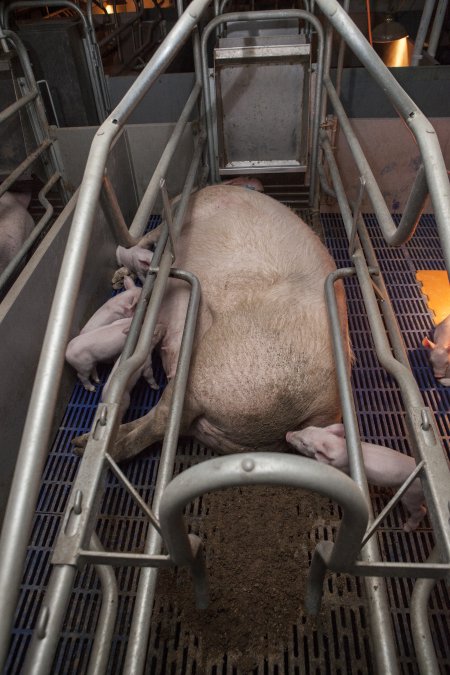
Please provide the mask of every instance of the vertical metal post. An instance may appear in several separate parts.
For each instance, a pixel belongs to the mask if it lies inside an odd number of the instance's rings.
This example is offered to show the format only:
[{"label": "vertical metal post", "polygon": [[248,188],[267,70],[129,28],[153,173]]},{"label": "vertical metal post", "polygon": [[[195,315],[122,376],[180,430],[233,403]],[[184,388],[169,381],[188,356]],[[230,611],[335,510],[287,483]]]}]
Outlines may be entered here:
[{"label": "vertical metal post", "polygon": [[415,42],[411,63],[412,66],[417,66],[422,58],[423,46],[431,19],[435,4],[435,0],[425,0],[425,3]]}]

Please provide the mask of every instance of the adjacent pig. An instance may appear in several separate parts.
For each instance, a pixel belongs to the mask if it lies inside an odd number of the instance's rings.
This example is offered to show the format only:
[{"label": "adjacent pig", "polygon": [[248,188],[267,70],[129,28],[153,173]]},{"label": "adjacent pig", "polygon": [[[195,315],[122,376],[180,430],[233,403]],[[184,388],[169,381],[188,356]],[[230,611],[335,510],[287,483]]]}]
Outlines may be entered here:
[{"label": "adjacent pig", "polygon": [[[288,450],[285,431],[308,426],[325,426],[339,421],[341,413],[324,293],[325,279],[336,267],[322,242],[303,221],[284,205],[259,192],[230,185],[206,187],[192,195],[184,224],[177,242],[177,267],[193,272],[200,280],[202,293],[194,350],[187,387],[180,434],[193,436],[217,452],[235,452],[253,450]],[[144,417],[121,426],[116,444],[110,451],[117,461],[130,458],[163,437],[173,388],[172,377],[177,364],[189,293],[188,284],[170,278],[158,322],[162,362],[169,382],[158,404]],[[342,282],[337,282],[336,292],[348,364],[350,360],[345,299]],[[74,444],[82,446],[87,440],[81,436]]]},{"label": "adjacent pig", "polygon": [[108,362],[114,360],[122,352],[131,323],[132,318],[124,318],[109,324],[81,334],[71,340],[66,348],[66,360],[77,372],[78,377],[87,391],[96,391],[91,379],[96,383],[100,382],[95,368],[98,362]]},{"label": "adjacent pig", "polygon": [[[333,466],[347,473],[349,472],[348,455],[343,424],[335,424],[324,428],[319,428],[311,426],[299,431],[294,431],[286,433],[286,441],[303,455]],[[416,464],[413,458],[383,446],[362,442],[362,454],[368,482],[376,485],[397,487],[401,486],[415,468]],[[425,500],[420,481],[417,477],[411,485],[401,499],[409,512],[410,516],[404,526],[405,531],[415,530],[426,514]]]},{"label": "adjacent pig", "polygon": [[9,263],[19,251],[31,232],[34,226],[34,222],[27,209],[31,198],[31,194],[24,194],[5,192],[0,198],[0,274],[4,271]]},{"label": "adjacent pig", "polygon": [[116,250],[116,258],[118,264],[127,268],[131,272],[137,275],[143,284],[144,283],[148,270],[151,265],[153,254],[151,251],[136,244],[135,246],[128,248],[119,245]]},{"label": "adjacent pig", "polygon": [[422,340],[423,346],[430,350],[430,360],[433,370],[434,376],[443,386],[450,386],[450,314],[434,329],[434,343],[426,337]]},{"label": "adjacent pig", "polygon": [[116,295],[108,300],[98,309],[81,330],[80,334],[88,332],[112,323],[120,319],[129,318],[133,316],[142,289],[136,286],[133,280],[130,276],[125,276],[124,281],[125,291]]}]

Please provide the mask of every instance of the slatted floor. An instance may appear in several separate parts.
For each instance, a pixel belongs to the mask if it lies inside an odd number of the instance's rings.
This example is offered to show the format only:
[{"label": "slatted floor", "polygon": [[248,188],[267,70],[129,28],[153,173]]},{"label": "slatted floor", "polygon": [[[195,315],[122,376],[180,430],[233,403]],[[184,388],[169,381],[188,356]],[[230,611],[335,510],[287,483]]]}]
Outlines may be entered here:
[{"label": "slatted floor", "polygon": [[[355,600],[348,608],[342,601],[342,586],[330,579],[326,588],[326,603],[330,610],[321,626],[309,629],[303,616],[299,617],[277,654],[258,654],[250,671],[242,670],[228,653],[216,662],[201,658],[201,644],[195,634],[182,643],[172,606],[157,595],[146,670],[154,675],[195,673],[235,675],[245,672],[261,675],[343,673],[373,673],[373,658],[365,613],[361,580],[347,579],[345,591]],[[79,461],[71,452],[70,439],[89,429],[100,393],[90,394],[77,384],[61,424],[45,469],[6,672],[11,675],[20,673],[49,574],[49,558]],[[414,275],[415,269],[444,269],[433,216],[423,216],[413,243],[394,250],[386,250],[373,217],[367,214],[365,218],[402,329],[411,364],[426,402],[435,412],[437,424],[448,449],[450,441],[450,390],[435,383],[421,344],[422,336],[430,332],[432,323]],[[377,365],[360,294],[355,279],[346,282],[351,337],[356,359],[352,378],[361,434],[364,440],[386,445],[403,452],[408,451],[398,388]],[[100,605],[99,583],[91,567],[78,574],[53,669],[54,673],[78,674],[86,671]],[[146,521],[123,489],[110,476],[102,506],[98,533],[105,546],[142,551],[146,532]],[[401,528],[403,514],[400,508],[387,518],[380,532],[379,541],[386,558],[392,560],[424,560],[432,549],[432,536],[426,521],[416,533],[406,535]],[[411,580],[395,579],[387,582],[402,674],[418,673],[410,634],[409,603],[412,587]],[[119,611],[108,670],[112,674],[120,672],[124,661],[138,575],[137,569],[116,570],[120,592]],[[442,672],[450,672],[450,604],[447,588],[440,582],[431,595],[430,612],[433,636]],[[151,501],[158,464],[158,452],[130,462],[124,470],[146,501]],[[339,266],[348,266],[347,246],[340,218],[329,213],[322,217],[326,241]],[[143,415],[157,401],[159,393],[137,386],[128,415],[129,419]],[[180,445],[176,471],[210,456],[209,451],[190,441]],[[329,525],[317,524],[312,537],[331,537],[338,514],[331,508]],[[196,502],[189,513],[202,530],[205,520],[204,503]],[[373,496],[375,509],[380,511],[386,500],[375,489]],[[169,623],[170,644],[161,637],[162,622]],[[164,374],[156,363],[156,379],[163,386]],[[102,370],[103,382],[108,373]]]}]

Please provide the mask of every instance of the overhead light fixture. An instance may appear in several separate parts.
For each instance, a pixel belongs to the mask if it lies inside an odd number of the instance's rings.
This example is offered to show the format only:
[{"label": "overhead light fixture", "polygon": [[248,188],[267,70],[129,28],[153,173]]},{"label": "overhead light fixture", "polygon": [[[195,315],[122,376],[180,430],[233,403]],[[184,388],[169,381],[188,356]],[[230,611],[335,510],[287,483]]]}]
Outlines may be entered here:
[{"label": "overhead light fixture", "polygon": [[388,15],[383,22],[374,28],[372,32],[372,36],[373,46],[387,67],[400,67],[409,65],[408,33],[402,25],[394,20],[392,16]]},{"label": "overhead light fixture", "polygon": [[409,37],[405,28],[399,23],[394,20],[392,16],[388,15],[383,22],[374,28],[372,32],[372,39],[374,43],[387,43]]}]

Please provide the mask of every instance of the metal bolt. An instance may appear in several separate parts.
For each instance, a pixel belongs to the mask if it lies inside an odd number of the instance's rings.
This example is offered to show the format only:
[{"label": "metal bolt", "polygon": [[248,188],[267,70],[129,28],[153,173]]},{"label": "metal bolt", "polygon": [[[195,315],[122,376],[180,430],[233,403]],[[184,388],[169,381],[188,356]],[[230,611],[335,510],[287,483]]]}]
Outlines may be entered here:
[{"label": "metal bolt", "polygon": [[83,494],[81,490],[77,490],[74,501],[73,510],[73,511],[76,515],[80,515],[82,511],[82,502]]},{"label": "metal bolt", "polygon": [[46,629],[48,624],[49,616],[49,608],[45,605],[40,612],[36,629],[38,639],[44,639],[46,636]]},{"label": "metal bolt", "polygon": [[100,424],[101,426],[105,426],[107,422],[107,415],[108,411],[107,410],[107,406],[104,406],[101,411],[100,416]]},{"label": "metal bolt", "polygon": [[430,422],[428,416],[427,410],[426,409],[422,409],[421,414],[421,418],[422,422],[421,423],[421,427],[424,431],[428,431],[430,428]]},{"label": "metal bolt", "polygon": [[241,465],[243,470],[247,472],[251,472],[255,467],[255,463],[253,459],[249,458],[243,460]]}]

